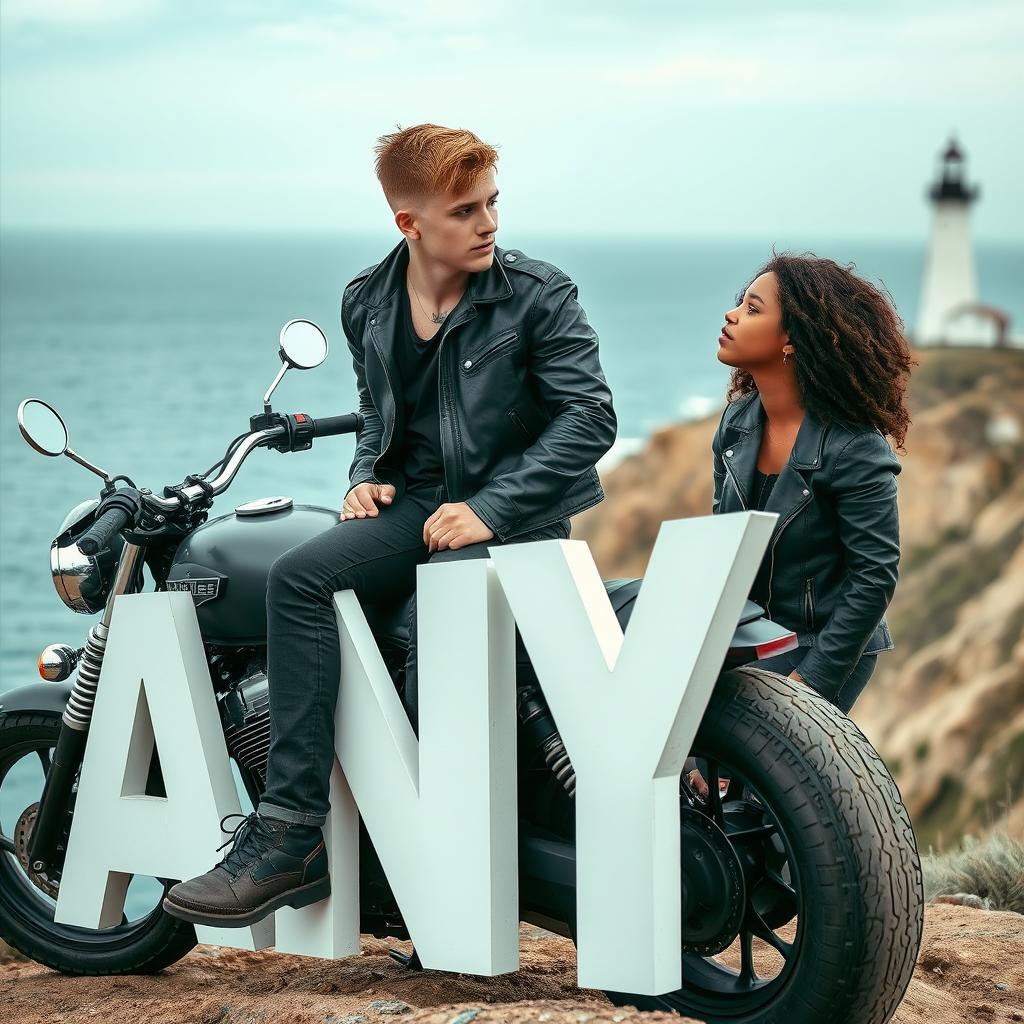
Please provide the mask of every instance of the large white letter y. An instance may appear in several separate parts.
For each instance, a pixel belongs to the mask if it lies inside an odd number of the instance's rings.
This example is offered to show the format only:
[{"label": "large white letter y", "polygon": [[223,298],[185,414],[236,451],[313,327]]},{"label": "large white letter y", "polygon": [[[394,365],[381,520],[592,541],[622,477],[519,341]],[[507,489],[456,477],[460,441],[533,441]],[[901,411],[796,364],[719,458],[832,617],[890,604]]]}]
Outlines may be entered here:
[{"label": "large white letter y", "polygon": [[576,869],[578,977],[579,986],[658,995],[681,987],[679,777],[773,527],[777,515],[750,511],[663,522],[624,637],[586,542],[569,540],[546,540],[492,548],[490,553],[525,645],[576,772]]}]

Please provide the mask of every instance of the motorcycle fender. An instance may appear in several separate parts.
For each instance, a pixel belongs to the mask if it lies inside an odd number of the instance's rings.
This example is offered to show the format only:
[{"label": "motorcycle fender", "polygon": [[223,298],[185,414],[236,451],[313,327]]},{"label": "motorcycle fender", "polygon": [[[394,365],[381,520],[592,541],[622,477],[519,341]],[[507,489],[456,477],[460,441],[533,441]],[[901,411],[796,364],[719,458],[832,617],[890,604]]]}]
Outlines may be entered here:
[{"label": "motorcycle fender", "polygon": [[0,714],[17,711],[41,711],[63,714],[72,690],[72,682],[66,681],[61,683],[47,682],[40,682],[25,685],[0,694]]}]

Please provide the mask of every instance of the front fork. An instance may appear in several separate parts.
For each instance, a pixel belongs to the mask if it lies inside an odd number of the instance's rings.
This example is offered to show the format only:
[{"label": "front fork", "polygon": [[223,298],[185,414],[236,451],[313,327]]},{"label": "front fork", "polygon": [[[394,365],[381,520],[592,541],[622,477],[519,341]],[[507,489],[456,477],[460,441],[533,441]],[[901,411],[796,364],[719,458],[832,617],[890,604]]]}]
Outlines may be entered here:
[{"label": "front fork", "polygon": [[78,664],[76,679],[62,718],[62,725],[44,784],[35,822],[27,848],[27,854],[32,870],[38,873],[46,872],[52,866],[59,868],[57,841],[61,837],[71,800],[75,776],[83,759],[115,598],[128,591],[135,579],[143,550],[139,545],[125,543],[115,579],[101,620],[91,627],[86,644]]}]

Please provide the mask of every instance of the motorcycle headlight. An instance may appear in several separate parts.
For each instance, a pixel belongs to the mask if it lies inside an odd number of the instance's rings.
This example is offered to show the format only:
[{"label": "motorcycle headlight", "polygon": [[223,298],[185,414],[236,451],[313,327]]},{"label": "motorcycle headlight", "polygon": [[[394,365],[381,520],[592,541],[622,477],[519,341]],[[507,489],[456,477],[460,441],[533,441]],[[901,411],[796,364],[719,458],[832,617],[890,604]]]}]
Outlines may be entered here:
[{"label": "motorcycle headlight", "polygon": [[57,535],[51,544],[50,555],[51,572],[55,588],[62,601],[71,609],[82,614],[94,614],[104,609],[124,543],[120,534],[115,534],[104,549],[91,556],[84,555],[77,546],[77,541],[94,522],[100,499],[93,498],[81,503],[66,515]]}]

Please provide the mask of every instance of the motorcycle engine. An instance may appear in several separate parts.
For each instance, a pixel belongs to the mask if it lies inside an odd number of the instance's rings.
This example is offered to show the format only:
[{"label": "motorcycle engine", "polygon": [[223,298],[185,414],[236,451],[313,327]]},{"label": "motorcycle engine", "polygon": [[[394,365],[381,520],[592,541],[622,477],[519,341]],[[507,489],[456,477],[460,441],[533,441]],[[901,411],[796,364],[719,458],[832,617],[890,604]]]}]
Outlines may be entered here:
[{"label": "motorcycle engine", "polygon": [[228,753],[241,765],[247,767],[259,781],[261,788],[265,787],[267,763],[270,743],[269,683],[265,671],[261,668],[253,666],[249,673],[226,691],[219,703]]}]

